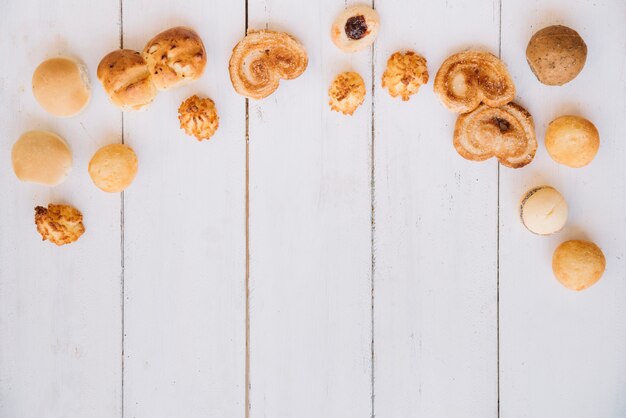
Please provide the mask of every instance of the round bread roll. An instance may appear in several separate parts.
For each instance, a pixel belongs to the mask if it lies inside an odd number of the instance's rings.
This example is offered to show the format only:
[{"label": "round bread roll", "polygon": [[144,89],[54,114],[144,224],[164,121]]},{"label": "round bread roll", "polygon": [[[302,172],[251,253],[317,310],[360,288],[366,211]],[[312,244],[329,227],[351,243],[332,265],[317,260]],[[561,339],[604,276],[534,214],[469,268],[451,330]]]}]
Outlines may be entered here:
[{"label": "round bread roll", "polygon": [[13,146],[12,151],[12,163],[15,174],[21,181],[37,183],[50,186],[54,186],[62,183],[71,171],[72,163],[72,154],[67,143],[60,137],[54,133],[43,131],[30,131],[23,134]]},{"label": "round bread roll", "polygon": [[138,167],[138,161],[135,152],[129,147],[123,144],[112,144],[102,147],[97,151],[89,162],[88,169],[91,178],[95,185],[103,191],[113,193],[122,191],[130,186],[136,175]]},{"label": "round bread roll", "polygon": [[528,44],[526,52],[527,61],[531,69],[541,83],[548,85],[562,85],[574,79],[580,72],[584,66],[587,55],[587,47],[584,41],[576,31],[566,26],[554,25],[542,29],[534,34]]},{"label": "round bread roll", "polygon": [[596,283],[602,277],[606,264],[605,256],[599,247],[592,242],[580,240],[571,240],[562,243],[556,249],[553,255],[552,263],[553,273],[560,283],[569,289],[578,291],[586,289]]},{"label": "round bread roll", "polygon": [[338,48],[345,52],[355,52],[363,49],[373,44],[377,35],[380,26],[379,17],[376,11],[369,6],[361,5],[355,5],[344,10],[335,20],[331,28],[331,39]]},{"label": "round bread roll", "polygon": [[528,191],[522,200],[520,207],[520,218],[524,226],[530,231],[539,235],[549,235],[558,232],[565,226],[568,216],[568,207],[566,202],[562,195],[555,189],[549,186],[541,186]]},{"label": "round bread roll", "polygon": [[574,168],[579,168],[587,165],[593,160],[598,151],[600,144],[599,134],[595,126],[589,121],[581,117],[575,116],[561,116],[550,123],[546,132],[545,143],[548,153],[555,162]]},{"label": "round bread roll", "polygon": [[124,49],[111,52],[104,57],[99,64],[97,71],[97,76],[102,84],[112,103],[124,111],[129,110],[139,110],[147,107],[157,95],[157,90],[150,76],[147,64],[139,52]]},{"label": "round bread roll", "polygon": [[50,114],[61,117],[70,117],[78,114],[88,105],[91,95],[91,90],[86,68],[83,64],[71,58],[65,57],[58,57],[43,61],[36,69],[32,78],[32,91],[38,103]]},{"label": "round bread roll", "polygon": [[192,29],[184,27],[174,27],[158,34],[146,44],[142,54],[146,62],[154,83],[159,90],[164,90],[188,83],[201,77],[206,64],[206,53],[203,42],[197,33]]}]

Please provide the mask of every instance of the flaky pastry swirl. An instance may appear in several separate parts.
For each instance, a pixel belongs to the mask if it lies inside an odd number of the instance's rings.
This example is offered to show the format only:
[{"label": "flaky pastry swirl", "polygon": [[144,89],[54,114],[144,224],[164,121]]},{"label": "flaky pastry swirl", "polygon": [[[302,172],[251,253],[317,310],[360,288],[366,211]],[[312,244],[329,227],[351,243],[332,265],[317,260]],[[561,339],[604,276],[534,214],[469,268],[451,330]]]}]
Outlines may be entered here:
[{"label": "flaky pastry swirl", "polygon": [[465,113],[473,110],[483,103],[493,107],[501,106],[512,101],[515,95],[515,87],[507,68],[497,57],[490,53],[475,51],[468,51],[455,54],[446,59],[437,73],[434,83],[434,90],[446,107],[450,110],[457,113]]},{"label": "flaky pastry swirl", "polygon": [[305,70],[308,64],[307,54],[303,46],[294,38],[286,33],[264,30],[250,30],[245,38],[234,47],[229,64],[229,71],[232,84],[238,93],[248,98],[261,99],[270,95],[278,88],[280,79],[293,79],[301,75]]},{"label": "flaky pastry swirl", "polygon": [[522,107],[514,103],[509,103],[496,108],[483,104],[472,112],[460,115],[457,120],[454,133],[454,145],[458,153],[467,160],[480,161],[495,157],[504,165],[511,168],[520,168],[530,163],[534,158],[537,148],[537,143],[532,116]]}]

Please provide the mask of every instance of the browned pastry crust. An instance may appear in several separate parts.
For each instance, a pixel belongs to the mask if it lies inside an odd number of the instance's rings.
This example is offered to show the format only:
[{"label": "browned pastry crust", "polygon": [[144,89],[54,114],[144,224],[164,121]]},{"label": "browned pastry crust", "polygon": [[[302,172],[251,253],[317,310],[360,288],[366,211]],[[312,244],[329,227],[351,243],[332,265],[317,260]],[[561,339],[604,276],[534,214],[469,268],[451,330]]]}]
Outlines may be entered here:
[{"label": "browned pastry crust", "polygon": [[429,77],[425,59],[411,50],[406,52],[396,52],[388,59],[386,69],[382,77],[382,87],[388,89],[390,95],[393,97],[401,96],[403,101],[409,100],[410,96],[418,92],[420,86],[427,83]]},{"label": "browned pastry crust", "polygon": [[512,101],[515,96],[515,86],[505,65],[497,57],[490,53],[475,51],[468,51],[455,54],[446,59],[437,73],[434,83],[434,90],[444,105],[450,110],[457,113],[465,113],[473,110],[483,103],[493,107],[501,106]]},{"label": "browned pastry crust", "polygon": [[261,99],[270,95],[278,88],[280,79],[293,79],[301,75],[305,70],[308,64],[307,54],[303,46],[294,38],[286,33],[263,30],[250,30],[245,38],[234,47],[229,64],[229,70],[231,81],[235,90],[240,94],[248,98]]},{"label": "browned pastry crust", "polygon": [[184,101],[178,109],[180,126],[188,135],[195,136],[198,141],[211,138],[219,127],[219,119],[214,102],[208,98],[200,98],[195,94]]},{"label": "browned pastry crust", "polygon": [[456,123],[454,134],[454,145],[458,153],[467,160],[480,161],[485,160],[495,156],[503,165],[513,168],[519,168],[528,164],[533,160],[537,147],[537,143],[532,116],[522,107],[514,103],[509,103],[497,108],[493,108],[483,104],[473,111],[459,116]]},{"label": "browned pastry crust", "polygon": [[35,207],[35,223],[38,231],[44,240],[48,240],[53,243],[59,246],[71,243],[77,240],[85,231],[83,223],[83,217],[80,211],[73,207],[68,205],[63,205],[49,204],[47,208],[40,206]]},{"label": "browned pastry crust", "polygon": [[358,73],[354,72],[342,72],[333,81],[329,89],[329,104],[332,110],[341,112],[346,115],[352,115],[357,108],[363,103],[366,92],[364,81]]},{"label": "browned pastry crust", "polygon": [[124,110],[138,110],[143,108],[149,104],[157,94],[157,90],[152,80],[146,63],[139,52],[125,49],[121,49],[112,52],[106,55],[101,61],[97,69],[97,76],[111,100],[114,104]]},{"label": "browned pastry crust", "polygon": [[165,90],[198,79],[203,74],[206,63],[206,52],[202,40],[194,30],[186,27],[175,27],[160,33],[148,42],[144,48],[142,55],[146,62],[154,83],[159,90]]}]

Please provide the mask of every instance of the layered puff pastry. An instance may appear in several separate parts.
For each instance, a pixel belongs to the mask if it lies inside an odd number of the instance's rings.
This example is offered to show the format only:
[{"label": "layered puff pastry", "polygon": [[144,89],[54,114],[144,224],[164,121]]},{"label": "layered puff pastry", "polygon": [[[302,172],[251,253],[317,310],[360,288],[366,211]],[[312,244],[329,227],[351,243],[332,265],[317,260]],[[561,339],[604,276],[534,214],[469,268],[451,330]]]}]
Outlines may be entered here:
[{"label": "layered puff pastry", "polygon": [[278,88],[280,79],[294,79],[301,75],[308,66],[308,56],[303,46],[297,40],[287,33],[264,30],[250,30],[245,38],[240,41],[234,48],[229,63],[229,71],[232,84],[237,93],[252,99],[261,99],[270,95]]},{"label": "layered puff pastry", "polygon": [[370,7],[363,5],[356,5],[345,10],[336,18],[331,28],[331,38],[334,44],[340,49],[345,52],[355,52],[363,49],[373,44],[379,29],[380,24],[378,15],[375,10]]},{"label": "layered puff pastry", "polygon": [[490,53],[475,51],[467,51],[452,55],[444,61],[436,75],[434,83],[434,90],[444,105],[450,110],[457,113],[466,113],[476,109],[482,102],[494,108],[513,101],[515,94],[515,87],[511,77],[506,67],[497,57]]},{"label": "layered puff pastry", "polygon": [[40,206],[35,207],[35,222],[37,229],[43,240],[47,240],[59,246],[71,243],[79,239],[81,235],[85,232],[85,228],[83,224],[83,217],[80,211],[73,207],[68,205],[56,204],[49,204],[47,208]]},{"label": "layered puff pastry", "polygon": [[386,69],[382,77],[382,87],[388,89],[389,93],[392,97],[401,97],[403,101],[409,100],[410,96],[418,92],[420,86],[428,82],[429,76],[426,64],[426,60],[421,56],[412,51],[405,52],[396,52],[388,59]]},{"label": "layered puff pastry", "polygon": [[329,104],[332,110],[340,112],[346,115],[352,115],[357,108],[364,102],[366,91],[364,82],[361,76],[355,72],[343,72],[336,76],[329,89]]},{"label": "layered puff pastry", "polygon": [[174,27],[158,34],[145,45],[142,55],[146,62],[153,81],[158,90],[164,90],[185,84],[199,78],[203,74],[207,60],[205,48],[201,38],[194,30],[186,27]]},{"label": "layered puff pastry", "polygon": [[211,138],[219,127],[219,119],[215,104],[210,98],[200,98],[195,94],[184,101],[178,109],[180,126],[188,136],[194,136],[198,141],[207,140]]},{"label": "layered puff pastry", "polygon": [[512,168],[520,168],[530,163],[534,158],[537,148],[537,143],[532,116],[525,109],[514,103],[509,103],[499,107],[493,107],[483,104],[471,112],[459,116],[455,125],[454,138],[454,145],[458,153],[467,160],[480,161],[495,157],[505,166]]}]

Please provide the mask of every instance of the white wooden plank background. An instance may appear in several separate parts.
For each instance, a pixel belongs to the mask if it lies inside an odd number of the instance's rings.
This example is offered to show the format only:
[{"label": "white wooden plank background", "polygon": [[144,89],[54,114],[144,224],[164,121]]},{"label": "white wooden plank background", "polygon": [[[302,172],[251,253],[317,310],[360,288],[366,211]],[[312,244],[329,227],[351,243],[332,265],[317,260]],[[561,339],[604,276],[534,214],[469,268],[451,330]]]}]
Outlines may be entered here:
[{"label": "white wooden plank background", "polygon": [[[0,417],[491,417],[626,417],[626,291],[624,255],[626,244],[625,138],[626,78],[624,67],[626,5],[622,1],[452,0],[436,2],[376,1],[382,27],[373,49],[344,55],[330,42],[329,25],[347,3],[340,0],[156,1],[0,0],[0,126],[3,134],[0,157]],[[477,164],[460,159],[450,143],[455,116],[444,109],[432,93],[432,81],[441,62],[450,54],[472,46],[501,54],[516,82],[519,101],[534,115],[540,146],[536,160],[524,170],[499,169],[494,161]],[[204,78],[188,86],[161,94],[148,111],[123,115],[108,102],[94,72],[102,55],[121,46],[139,49],[156,33],[173,25],[190,25],[202,35],[209,58]],[[247,102],[233,92],[226,67],[231,51],[247,26],[283,30],[297,37],[309,52],[309,69],[298,79],[284,82],[268,100]],[[30,94],[30,75],[40,60],[64,53],[80,57],[89,66],[94,94],[90,106],[79,117],[63,120],[46,115]],[[577,28],[589,46],[588,65],[574,82],[556,89],[538,84],[525,62],[525,45],[534,31],[553,22]],[[28,129],[51,129],[68,139],[74,153],[74,172],[63,185],[51,189],[17,182],[9,165],[11,145]],[[546,124],[556,116],[567,112],[582,113],[598,125],[603,143],[591,166],[576,171],[555,165],[541,144]],[[604,249],[608,265],[604,279],[583,293],[568,292],[553,279],[549,259],[556,244],[571,237],[589,237]],[[516,207],[526,189],[545,182],[558,187],[569,201],[571,221],[563,233],[545,239],[531,235],[517,221]],[[106,195],[93,186],[85,170],[90,157],[102,145],[123,140],[136,150],[141,165],[135,183],[122,195]],[[33,206],[51,201],[69,202],[84,211],[87,233],[74,245],[58,248],[40,241],[33,224]],[[431,80],[407,103],[391,98],[379,83],[390,53],[409,48],[427,57]],[[176,110],[181,101],[194,92],[215,99],[220,117],[219,133],[206,144],[183,135],[177,126]],[[367,100],[351,118],[329,111],[326,94],[333,76],[345,70],[359,71],[367,85]]]}]

